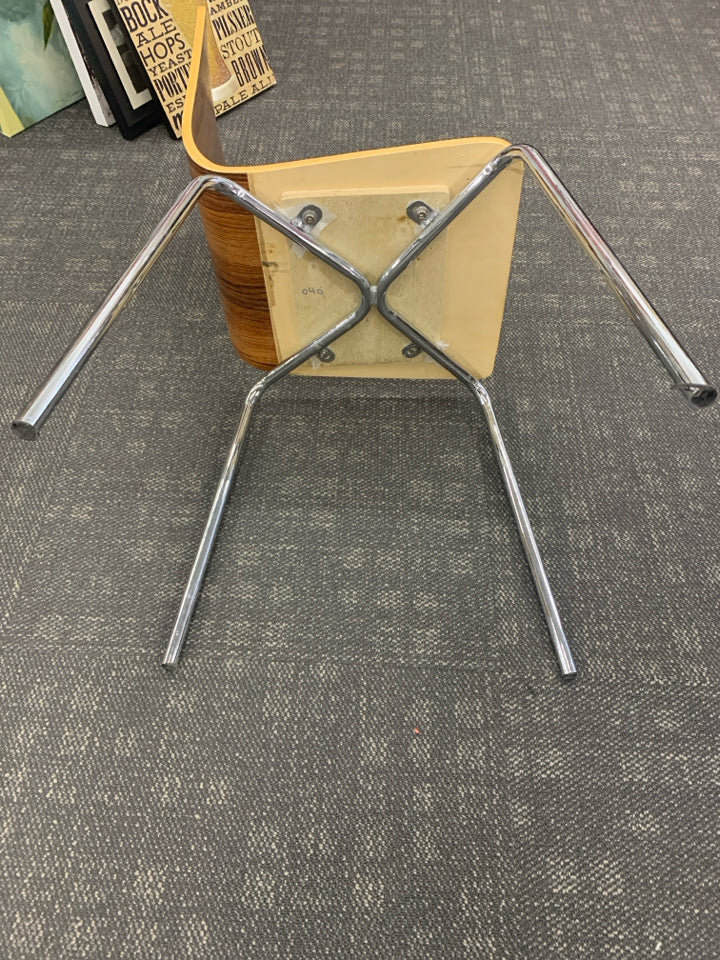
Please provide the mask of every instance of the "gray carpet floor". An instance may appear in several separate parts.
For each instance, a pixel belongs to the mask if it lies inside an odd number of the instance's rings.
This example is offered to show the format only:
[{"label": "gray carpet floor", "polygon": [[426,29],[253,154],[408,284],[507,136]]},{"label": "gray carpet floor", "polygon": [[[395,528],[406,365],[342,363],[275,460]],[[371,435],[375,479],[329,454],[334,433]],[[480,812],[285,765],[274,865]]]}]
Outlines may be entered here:
[{"label": "gray carpet floor", "polygon": [[[1,809],[0,956],[11,958],[619,958],[720,957],[719,784],[720,408],[696,412],[684,404],[632,325],[538,189],[527,181],[498,363],[488,383],[580,671],[574,684],[561,682],[484,425],[462,388],[452,383],[288,381],[262,402],[178,673],[163,673],[160,660],[245,392],[257,376],[230,347],[199,221],[188,223],[33,445],[2,434],[0,450]],[[278,79],[278,87],[221,119],[228,157],[254,162],[485,133],[533,143],[544,153],[709,376],[720,379],[718,184],[720,180],[720,7],[710,0],[458,0],[276,3],[253,3]],[[160,128],[131,143],[94,124],[82,103],[1,144],[2,179],[0,412],[7,425],[133,256],[188,177],[180,146]]]}]

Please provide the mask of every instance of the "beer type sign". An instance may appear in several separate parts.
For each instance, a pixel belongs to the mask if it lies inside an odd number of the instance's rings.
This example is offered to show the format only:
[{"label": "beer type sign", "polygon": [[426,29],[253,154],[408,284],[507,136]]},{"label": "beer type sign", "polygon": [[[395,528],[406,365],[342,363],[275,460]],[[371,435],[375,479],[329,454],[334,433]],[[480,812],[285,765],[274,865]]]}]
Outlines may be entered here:
[{"label": "beer type sign", "polygon": [[[198,0],[115,0],[116,5],[175,135],[181,136],[182,115],[188,82]],[[245,0],[207,0],[212,28],[208,35],[209,55],[213,101],[216,115],[223,113],[275,84],[275,77],[271,68],[249,3]]]}]

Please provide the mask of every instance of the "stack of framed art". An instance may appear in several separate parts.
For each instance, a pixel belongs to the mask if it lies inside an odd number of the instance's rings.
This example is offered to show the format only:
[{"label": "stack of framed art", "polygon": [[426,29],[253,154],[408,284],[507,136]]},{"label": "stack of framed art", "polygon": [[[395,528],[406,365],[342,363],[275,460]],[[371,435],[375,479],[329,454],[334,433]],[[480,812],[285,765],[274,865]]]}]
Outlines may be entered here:
[{"label": "stack of framed art", "polygon": [[[171,134],[179,138],[198,0],[52,0],[54,5],[63,3],[69,22],[66,27],[77,40],[92,74],[96,77],[102,93],[123,136],[130,140],[163,120]],[[220,114],[272,86],[275,80],[250,4],[244,0],[207,0],[214,29],[210,50],[216,115]],[[79,73],[83,66],[76,61]]]}]

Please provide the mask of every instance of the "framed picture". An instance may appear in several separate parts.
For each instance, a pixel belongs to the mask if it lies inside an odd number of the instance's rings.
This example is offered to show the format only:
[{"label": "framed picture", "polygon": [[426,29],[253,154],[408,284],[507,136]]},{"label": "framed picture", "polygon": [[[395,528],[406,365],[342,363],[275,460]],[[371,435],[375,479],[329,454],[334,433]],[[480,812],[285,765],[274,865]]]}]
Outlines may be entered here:
[{"label": "framed picture", "polygon": [[64,41],[47,0],[0,0],[0,133],[10,137],[83,97],[83,91]]},{"label": "framed picture", "polygon": [[99,125],[108,126],[115,124],[114,116],[103,94],[98,81],[86,59],[78,42],[69,20],[66,10],[61,0],[49,0],[55,15],[57,26],[61,32],[94,118]]},{"label": "framed picture", "polygon": [[164,120],[164,114],[117,11],[111,0],[62,0],[74,29],[113,113],[123,137],[130,140]]},{"label": "framed picture", "polygon": [[[190,69],[191,52],[200,0],[162,0],[162,6],[155,0],[113,0],[168,119],[171,130],[177,137],[181,136],[182,117]],[[276,81],[254,16],[248,0],[214,0],[207,3],[213,28],[207,30],[207,48],[212,96],[216,115],[223,113],[274,85]]]}]

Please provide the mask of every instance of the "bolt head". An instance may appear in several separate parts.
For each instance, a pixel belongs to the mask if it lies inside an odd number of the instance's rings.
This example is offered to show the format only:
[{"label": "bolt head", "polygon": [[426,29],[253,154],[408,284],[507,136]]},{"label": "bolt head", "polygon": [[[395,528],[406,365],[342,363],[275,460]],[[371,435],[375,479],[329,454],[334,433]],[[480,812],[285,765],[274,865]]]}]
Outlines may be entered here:
[{"label": "bolt head", "polygon": [[417,357],[421,352],[421,348],[417,344],[413,343],[409,343],[403,348],[402,353],[406,358],[411,359]]},{"label": "bolt head", "polygon": [[408,205],[406,212],[410,219],[419,224],[424,225],[430,222],[434,216],[434,212],[431,206],[422,200],[416,200]]}]

